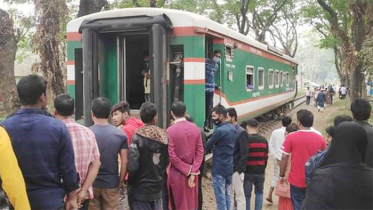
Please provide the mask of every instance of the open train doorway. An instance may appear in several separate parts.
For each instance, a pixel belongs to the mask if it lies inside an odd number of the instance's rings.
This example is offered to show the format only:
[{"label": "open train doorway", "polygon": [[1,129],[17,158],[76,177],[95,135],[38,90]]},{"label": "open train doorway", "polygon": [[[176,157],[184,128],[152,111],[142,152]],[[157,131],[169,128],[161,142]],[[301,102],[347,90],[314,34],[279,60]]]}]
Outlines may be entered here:
[{"label": "open train doorway", "polygon": [[118,36],[118,84],[118,88],[119,100],[123,100],[127,101],[130,105],[131,109],[135,113],[137,113],[141,106],[145,101],[150,101],[151,95],[151,84],[150,57],[149,53],[150,49],[149,44],[149,34],[143,33],[145,34],[134,34],[122,36]]}]

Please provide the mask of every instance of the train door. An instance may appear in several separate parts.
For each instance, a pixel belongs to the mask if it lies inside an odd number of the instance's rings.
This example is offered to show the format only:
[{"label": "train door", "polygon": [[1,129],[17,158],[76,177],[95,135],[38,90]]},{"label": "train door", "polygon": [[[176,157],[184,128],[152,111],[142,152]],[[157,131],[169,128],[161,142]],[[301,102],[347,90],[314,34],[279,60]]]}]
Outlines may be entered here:
[{"label": "train door", "polygon": [[[85,122],[86,126],[91,124],[90,113],[91,102],[95,97],[102,96],[107,97],[113,104],[123,100],[129,101],[132,111],[131,115],[138,115],[138,111],[141,105],[145,100],[145,85],[149,85],[148,90],[150,94],[149,100],[156,105],[158,115],[157,126],[166,127],[166,119],[165,115],[167,111],[166,82],[164,78],[166,69],[166,30],[172,28],[172,24],[166,15],[161,15],[152,17],[148,16],[144,16],[128,17],[116,19],[103,19],[91,20],[83,23],[80,29],[83,34],[83,97]],[[145,71],[151,75],[147,80],[144,80]]]}]

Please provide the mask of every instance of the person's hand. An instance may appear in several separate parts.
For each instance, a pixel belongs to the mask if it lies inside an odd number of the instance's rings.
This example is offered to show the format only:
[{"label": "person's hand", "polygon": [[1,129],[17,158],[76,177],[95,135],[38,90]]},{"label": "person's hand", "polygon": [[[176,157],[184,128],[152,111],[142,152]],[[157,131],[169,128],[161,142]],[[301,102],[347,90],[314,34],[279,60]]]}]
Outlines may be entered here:
[{"label": "person's hand", "polygon": [[82,207],[82,203],[87,199],[88,199],[88,195],[87,191],[80,190],[77,195],[77,203],[80,209]]},{"label": "person's hand", "polygon": [[244,179],[244,173],[243,172],[239,174],[240,178],[243,183]]},{"label": "person's hand", "polygon": [[196,187],[195,186],[195,175],[190,175],[189,179],[188,180],[188,184],[190,188]]},{"label": "person's hand", "polygon": [[121,129],[125,126],[122,124],[117,127],[120,129]]},{"label": "person's hand", "polygon": [[77,210],[79,208],[77,200],[77,193],[79,189],[75,191],[69,193],[67,196],[67,198],[65,206],[65,210]]},{"label": "person's hand", "polygon": [[276,159],[276,162],[279,166],[281,162],[281,160]]},{"label": "person's hand", "polygon": [[288,182],[287,178],[285,177],[280,177],[279,179],[281,183],[281,184],[285,182],[285,183]]}]

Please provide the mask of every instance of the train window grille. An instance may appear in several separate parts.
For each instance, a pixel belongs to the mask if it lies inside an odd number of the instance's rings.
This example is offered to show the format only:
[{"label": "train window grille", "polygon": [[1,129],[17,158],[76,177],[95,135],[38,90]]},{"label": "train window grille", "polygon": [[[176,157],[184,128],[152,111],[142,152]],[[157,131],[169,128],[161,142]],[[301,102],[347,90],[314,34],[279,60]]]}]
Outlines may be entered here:
[{"label": "train window grille", "polygon": [[254,68],[251,66],[247,66],[246,69],[246,84],[245,82],[246,87],[246,91],[250,91],[248,92],[254,91],[255,88],[254,83]]},{"label": "train window grille", "polygon": [[274,85],[274,73],[272,69],[269,69],[268,78],[268,85],[270,89],[272,89]]},{"label": "train window grille", "polygon": [[289,86],[290,81],[289,74],[287,71],[286,76],[286,86]]},{"label": "train window grille", "polygon": [[275,87],[278,88],[279,86],[279,72],[277,69],[275,72],[275,78],[274,79],[275,83]]},{"label": "train window grille", "polygon": [[279,86],[283,86],[283,72],[282,71],[280,72],[279,83],[278,81],[279,85]]},{"label": "train window grille", "polygon": [[263,90],[264,88],[264,69],[261,67],[259,67],[258,70],[258,88],[259,90]]},{"label": "train window grille", "polygon": [[230,44],[226,44],[225,49],[225,55],[226,61],[231,61],[229,62],[233,61],[234,57],[233,45],[232,47]]}]

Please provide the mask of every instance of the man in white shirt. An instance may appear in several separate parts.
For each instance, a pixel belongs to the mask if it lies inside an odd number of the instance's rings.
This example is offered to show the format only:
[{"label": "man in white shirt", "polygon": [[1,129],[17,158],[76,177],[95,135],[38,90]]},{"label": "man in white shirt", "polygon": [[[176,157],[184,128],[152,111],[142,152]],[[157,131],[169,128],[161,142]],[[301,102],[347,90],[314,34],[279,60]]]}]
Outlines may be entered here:
[{"label": "man in white shirt", "polygon": [[340,91],[341,91],[342,100],[344,100],[346,96],[347,92],[347,89],[343,84]]},{"label": "man in white shirt", "polygon": [[266,199],[268,202],[273,203],[272,196],[277,181],[279,176],[279,169],[280,171],[279,164],[280,159],[281,161],[282,155],[281,146],[282,146],[285,139],[285,135],[286,127],[291,124],[292,120],[290,116],[285,116],[282,120],[282,127],[273,131],[269,141],[269,151],[274,161],[274,176],[271,183],[271,187],[268,195]]},{"label": "man in white shirt", "polygon": [[307,87],[306,96],[306,105],[309,105],[310,104],[311,92],[309,87]]}]

